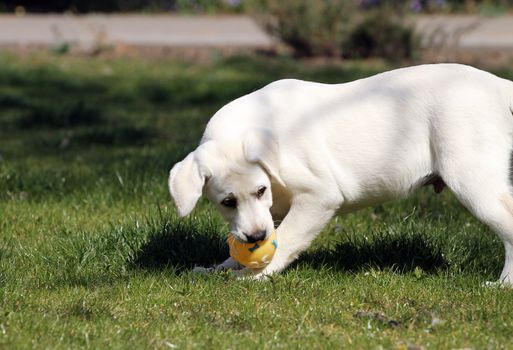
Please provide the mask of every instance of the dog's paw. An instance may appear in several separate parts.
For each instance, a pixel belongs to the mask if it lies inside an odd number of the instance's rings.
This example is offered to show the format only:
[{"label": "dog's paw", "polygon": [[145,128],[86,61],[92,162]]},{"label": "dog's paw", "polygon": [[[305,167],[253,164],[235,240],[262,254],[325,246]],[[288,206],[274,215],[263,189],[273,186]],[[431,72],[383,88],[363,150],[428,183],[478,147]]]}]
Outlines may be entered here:
[{"label": "dog's paw", "polygon": [[220,271],[238,271],[243,270],[246,268],[244,266],[235,261],[226,261],[221,264],[215,266],[214,269]]},{"label": "dog's paw", "polygon": [[230,270],[231,275],[235,277],[235,278],[239,280],[260,281],[267,280],[268,276],[261,274],[259,270],[250,269],[246,268],[244,268],[240,270]]},{"label": "dog's paw", "polygon": [[264,272],[260,272],[253,275],[253,280],[264,281],[272,280],[271,279],[272,275]]},{"label": "dog's paw", "polygon": [[237,278],[250,277],[252,273],[250,269],[244,268],[236,268],[234,269],[230,267],[219,265],[215,265],[217,266],[205,267],[197,266],[192,269],[193,273],[205,275],[216,273],[228,273],[232,275]]},{"label": "dog's paw", "polygon": [[251,270],[247,268],[243,268],[241,269],[233,270],[229,270],[230,274],[237,279],[242,280],[251,280],[254,275],[254,272]]},{"label": "dog's paw", "polygon": [[268,280],[270,276],[261,273],[261,270],[257,270],[245,268],[244,269],[238,270],[232,270],[230,271],[233,276],[240,280],[262,281]]},{"label": "dog's paw", "polygon": [[192,271],[193,273],[202,274],[210,274],[216,271],[214,267],[205,267],[195,266]]},{"label": "dog's paw", "polygon": [[510,282],[502,281],[486,281],[482,283],[481,286],[487,288],[512,288],[513,286]]},{"label": "dog's paw", "polygon": [[192,271],[194,273],[205,275],[216,273],[227,273],[239,280],[253,280],[264,281],[269,279],[269,275],[262,273],[262,269],[252,269],[246,268],[242,266],[238,268],[228,268],[225,266],[218,265],[216,266],[208,267],[204,267],[198,266],[194,267]]}]

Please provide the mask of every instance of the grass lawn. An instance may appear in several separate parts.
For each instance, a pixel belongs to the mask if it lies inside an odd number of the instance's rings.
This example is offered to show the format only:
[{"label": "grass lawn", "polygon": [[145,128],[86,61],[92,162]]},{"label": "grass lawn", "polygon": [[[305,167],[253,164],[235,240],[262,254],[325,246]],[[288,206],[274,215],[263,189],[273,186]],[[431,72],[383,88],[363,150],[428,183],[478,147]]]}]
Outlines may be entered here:
[{"label": "grass lawn", "polygon": [[[178,220],[168,196],[166,179],[171,166],[196,146],[208,118],[224,103],[282,77],[297,77],[327,82],[348,81],[390,68],[383,64],[349,63],[343,66],[319,66],[282,59],[239,57],[227,59],[214,58],[210,64],[119,59],[92,59],[38,55],[22,57],[0,54],[0,348],[12,349],[35,348],[179,348],[361,348],[409,349],[428,348],[513,348],[513,290],[481,287],[483,282],[497,279],[503,262],[503,247],[496,236],[467,213],[447,190],[438,196],[428,187],[410,198],[334,219],[308,251],[284,273],[265,282],[240,281],[225,273],[203,276],[189,272],[194,265],[209,265],[227,258],[226,226],[208,204],[203,201],[188,220]],[[498,74],[513,77],[513,67]]]}]

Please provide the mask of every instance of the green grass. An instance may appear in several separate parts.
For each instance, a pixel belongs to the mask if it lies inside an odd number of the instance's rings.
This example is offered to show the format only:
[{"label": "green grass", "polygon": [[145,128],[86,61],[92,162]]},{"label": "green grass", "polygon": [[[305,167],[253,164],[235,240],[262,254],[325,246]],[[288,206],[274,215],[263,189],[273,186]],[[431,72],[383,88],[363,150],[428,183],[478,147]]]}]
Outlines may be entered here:
[{"label": "green grass", "polygon": [[[204,200],[189,219],[179,221],[170,202],[166,184],[169,167],[195,147],[207,121],[218,108],[232,99],[282,77],[296,77],[328,82],[348,81],[387,69],[387,65],[350,62],[342,66],[319,66],[282,59],[239,57],[213,60],[209,65],[178,62],[92,59],[38,55],[23,57],[0,55],[0,348],[133,348],[372,348],[405,349],[414,344],[428,348],[513,348],[513,290],[481,287],[482,282],[498,278],[504,256],[500,240],[468,214],[447,191],[438,196],[428,187],[410,198],[334,219],[308,251],[284,273],[266,282],[240,281],[224,273],[207,276],[194,275],[189,270],[195,265],[208,265],[226,259],[225,224]],[[507,67],[499,74],[512,77],[513,71]]]}]

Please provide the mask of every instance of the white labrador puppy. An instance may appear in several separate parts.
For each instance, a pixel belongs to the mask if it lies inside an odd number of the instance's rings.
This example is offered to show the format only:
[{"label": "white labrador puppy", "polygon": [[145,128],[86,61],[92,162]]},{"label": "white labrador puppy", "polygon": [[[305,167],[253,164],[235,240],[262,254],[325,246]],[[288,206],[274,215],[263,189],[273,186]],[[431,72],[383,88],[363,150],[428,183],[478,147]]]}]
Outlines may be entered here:
[{"label": "white labrador puppy", "polygon": [[[437,64],[398,69],[349,83],[332,85],[288,79],[274,82],[259,90],[239,98],[220,109],[208,123],[199,147],[171,169],[168,186],[181,217],[189,214],[203,192],[218,208],[229,223],[232,234],[241,241],[255,241],[265,238],[279,221],[277,236],[279,247],[271,263],[263,270],[255,272],[255,278],[281,271],[305,249],[336,212],[350,212],[408,194],[417,187],[430,183],[439,191],[445,183],[463,204],[480,220],[497,232],[505,246],[506,258],[500,281],[513,284],[513,189],[510,177],[511,156],[513,148],[513,83],[472,67],[456,64]],[[236,268],[237,264],[229,259],[216,268]]]}]

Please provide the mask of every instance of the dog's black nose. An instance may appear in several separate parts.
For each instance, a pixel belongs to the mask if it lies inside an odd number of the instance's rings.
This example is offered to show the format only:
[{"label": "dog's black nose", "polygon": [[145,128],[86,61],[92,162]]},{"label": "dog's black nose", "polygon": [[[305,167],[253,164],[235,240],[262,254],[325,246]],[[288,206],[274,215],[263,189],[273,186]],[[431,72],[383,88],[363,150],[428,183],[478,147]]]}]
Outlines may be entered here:
[{"label": "dog's black nose", "polygon": [[250,235],[247,235],[247,239],[249,243],[254,243],[258,241],[264,240],[266,238],[266,234],[267,234],[266,230],[261,230],[259,231],[254,232]]}]

